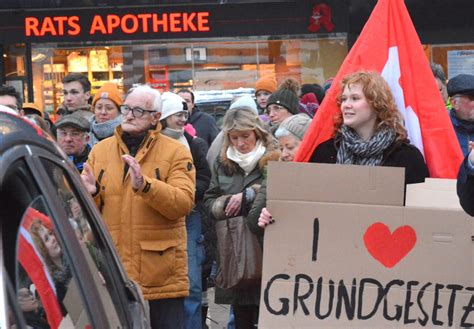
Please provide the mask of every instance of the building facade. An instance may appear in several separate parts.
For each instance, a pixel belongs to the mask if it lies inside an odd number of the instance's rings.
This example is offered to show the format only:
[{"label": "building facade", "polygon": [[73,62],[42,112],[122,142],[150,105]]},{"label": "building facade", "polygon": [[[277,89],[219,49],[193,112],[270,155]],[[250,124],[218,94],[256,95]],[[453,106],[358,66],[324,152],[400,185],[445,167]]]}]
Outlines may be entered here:
[{"label": "building facade", "polygon": [[[92,82],[92,94],[106,81],[114,81],[125,91],[135,83],[147,83],[158,89],[174,91],[183,88],[191,88],[199,92],[234,90],[238,88],[253,88],[257,79],[263,76],[272,76],[279,82],[286,77],[292,77],[303,83],[321,83],[334,76],[361,30],[375,4],[375,0],[352,0],[234,1],[160,1],[134,0],[35,0],[7,1],[0,4],[0,37],[3,55],[0,61],[0,78],[3,82],[12,85],[22,92],[26,100],[40,104],[49,112],[53,112],[62,101],[61,80],[69,72],[80,72],[86,74]],[[432,1],[406,0],[406,4],[429,59],[442,65],[449,77],[470,69],[474,72],[474,24],[469,9],[471,0]]]}]

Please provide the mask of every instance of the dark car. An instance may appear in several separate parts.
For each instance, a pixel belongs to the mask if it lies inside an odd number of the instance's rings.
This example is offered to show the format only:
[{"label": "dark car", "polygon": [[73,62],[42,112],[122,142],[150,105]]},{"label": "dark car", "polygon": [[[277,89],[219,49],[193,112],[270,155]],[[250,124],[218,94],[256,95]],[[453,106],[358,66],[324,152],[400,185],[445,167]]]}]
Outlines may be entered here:
[{"label": "dark car", "polygon": [[129,279],[120,262],[109,235],[93,200],[82,185],[78,172],[54,141],[45,133],[35,126],[16,116],[0,112],[0,328],[150,328],[145,315],[143,299],[139,287]]}]

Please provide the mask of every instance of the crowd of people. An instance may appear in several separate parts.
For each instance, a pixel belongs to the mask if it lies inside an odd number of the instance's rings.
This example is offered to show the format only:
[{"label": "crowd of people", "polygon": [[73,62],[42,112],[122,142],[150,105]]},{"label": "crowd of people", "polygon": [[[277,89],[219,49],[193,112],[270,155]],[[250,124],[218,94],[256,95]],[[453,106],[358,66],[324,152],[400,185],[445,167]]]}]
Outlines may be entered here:
[{"label": "crowd of people", "polygon": [[[54,123],[39,105],[24,102],[13,87],[0,86],[0,104],[2,109],[26,118],[52,135],[81,174],[82,182],[94,199],[106,223],[128,275],[140,285],[149,304],[151,328],[205,328],[208,304],[206,291],[214,276],[224,265],[216,254],[215,222],[244,215],[249,232],[258,236],[262,248],[265,227],[276,222],[266,205],[266,167],[269,161],[292,161],[330,85],[303,84],[289,77],[279,84],[268,76],[256,81],[254,97],[244,96],[233,100],[223,119],[223,128],[220,132],[212,115],[199,111],[192,90],[162,93],[145,85],[134,86],[123,96],[114,83],[105,83],[91,99],[91,85],[86,76],[72,72],[63,79],[64,101],[58,111],[59,119]],[[405,184],[423,182],[429,175],[422,153],[409,142],[403,121],[389,86],[378,73],[361,71],[344,76],[338,100],[340,112],[335,121],[333,137],[319,145],[310,158],[310,162],[373,166],[392,166],[405,168]],[[447,81],[441,67],[434,64],[432,69],[463,152],[466,158],[460,166],[458,189],[461,204],[468,213],[474,215],[474,75],[461,74]],[[215,302],[232,305],[228,328],[256,328],[258,321],[260,287],[259,283],[242,288],[226,289],[216,286]],[[40,222],[31,227],[39,244],[46,239],[49,231]],[[60,251],[51,258],[52,265],[62,262]]]}]

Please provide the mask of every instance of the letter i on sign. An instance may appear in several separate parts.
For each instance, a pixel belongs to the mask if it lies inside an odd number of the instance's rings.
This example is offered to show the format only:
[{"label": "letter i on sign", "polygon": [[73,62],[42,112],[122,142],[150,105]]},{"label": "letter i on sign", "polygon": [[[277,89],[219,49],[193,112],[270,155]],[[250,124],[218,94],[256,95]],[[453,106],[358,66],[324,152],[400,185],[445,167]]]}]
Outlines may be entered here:
[{"label": "letter i on sign", "polygon": [[317,260],[318,245],[319,233],[319,219],[317,218],[315,218],[313,222],[313,235],[312,254],[312,260],[313,262]]}]

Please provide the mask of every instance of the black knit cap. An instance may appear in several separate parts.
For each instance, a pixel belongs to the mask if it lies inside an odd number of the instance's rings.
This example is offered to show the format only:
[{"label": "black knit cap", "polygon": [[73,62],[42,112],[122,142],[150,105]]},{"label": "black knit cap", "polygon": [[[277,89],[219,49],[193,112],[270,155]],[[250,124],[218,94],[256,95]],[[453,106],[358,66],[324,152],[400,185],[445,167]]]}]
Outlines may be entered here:
[{"label": "black knit cap", "polygon": [[289,78],[284,81],[281,85],[278,90],[271,94],[267,102],[267,109],[271,104],[276,104],[282,106],[287,109],[290,113],[295,114],[299,114],[299,99],[298,94],[299,88],[299,84],[296,80]]}]

